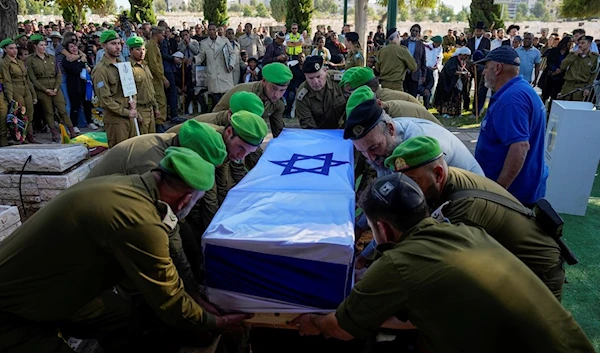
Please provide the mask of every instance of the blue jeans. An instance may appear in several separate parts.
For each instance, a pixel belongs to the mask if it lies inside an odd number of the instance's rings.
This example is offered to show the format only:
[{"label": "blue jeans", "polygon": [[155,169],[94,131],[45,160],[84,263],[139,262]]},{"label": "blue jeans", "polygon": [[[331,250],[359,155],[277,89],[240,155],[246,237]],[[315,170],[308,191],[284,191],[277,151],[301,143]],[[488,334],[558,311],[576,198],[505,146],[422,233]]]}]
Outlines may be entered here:
[{"label": "blue jeans", "polygon": [[[68,92],[66,79],[66,75],[63,74],[63,77],[61,86],[61,90],[64,96],[66,103],[66,111],[70,113],[71,111],[71,106],[69,97]],[[75,126],[79,125],[77,123],[77,121],[73,121],[73,125]]]}]

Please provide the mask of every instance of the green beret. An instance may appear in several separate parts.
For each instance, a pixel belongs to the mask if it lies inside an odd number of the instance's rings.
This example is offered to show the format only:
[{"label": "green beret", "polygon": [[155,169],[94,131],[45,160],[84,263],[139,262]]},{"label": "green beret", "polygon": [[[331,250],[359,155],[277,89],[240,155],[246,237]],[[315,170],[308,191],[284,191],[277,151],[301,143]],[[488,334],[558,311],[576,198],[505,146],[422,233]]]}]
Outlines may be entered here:
[{"label": "green beret", "polygon": [[262,72],[263,78],[268,82],[278,85],[283,86],[288,85],[293,76],[292,72],[287,65],[280,63],[271,63],[263,67]]},{"label": "green beret", "polygon": [[0,42],[0,49],[2,49],[7,46],[11,44],[14,44],[14,41],[10,38],[6,38]]},{"label": "green beret", "polygon": [[25,24],[29,24],[32,22],[30,20],[26,20],[22,23]]},{"label": "green beret", "polygon": [[22,33],[20,34],[19,34],[14,37],[14,41],[15,41],[21,38],[26,37],[26,34]]},{"label": "green beret", "polygon": [[263,118],[260,116],[251,112],[242,110],[232,115],[231,120],[231,125],[237,136],[247,143],[254,146],[258,146],[262,143],[268,132],[268,128]]},{"label": "green beret", "polygon": [[168,147],[165,152],[165,156],[159,164],[161,168],[168,172],[178,176],[190,187],[196,190],[205,191],[211,189],[214,184],[215,176],[215,167],[192,150],[184,147]]},{"label": "green beret", "polygon": [[191,119],[182,124],[182,125],[178,135],[180,147],[181,146],[188,148],[192,150],[202,157],[202,158],[216,167],[223,163],[227,155],[227,150],[223,138],[211,125]]},{"label": "green beret", "polygon": [[404,172],[415,169],[434,161],[442,157],[443,153],[437,139],[427,136],[419,136],[406,140],[394,149],[393,153],[385,160],[385,166],[395,172]]},{"label": "green beret", "polygon": [[118,39],[119,37],[116,31],[112,30],[105,30],[107,31],[103,31],[100,37],[100,42],[101,44],[106,43],[113,40]]},{"label": "green beret", "polygon": [[94,23],[95,28],[96,27],[100,27],[100,24],[98,23]]},{"label": "green beret", "polygon": [[437,35],[438,36],[435,36],[431,38],[432,42],[437,43],[442,43],[442,41],[443,41],[441,36]]},{"label": "green beret", "polygon": [[375,78],[374,72],[371,68],[365,67],[352,67],[344,72],[340,84],[343,88],[347,83],[353,90],[367,83]]},{"label": "green beret", "polygon": [[144,45],[144,43],[145,43],[143,38],[136,36],[129,38],[126,43],[129,48],[131,49],[140,47]]},{"label": "green beret", "polygon": [[230,101],[230,109],[233,115],[239,111],[243,110],[248,111],[257,115],[262,116],[264,112],[264,105],[260,98],[255,94],[251,92],[243,91],[238,91],[231,96]]},{"label": "green beret", "polygon": [[40,34],[32,34],[29,39],[31,42],[35,42],[44,41],[44,37]]},{"label": "green beret", "polygon": [[350,116],[353,109],[360,104],[365,101],[375,99],[375,95],[371,88],[367,86],[361,86],[352,92],[347,102],[346,107],[346,116]]}]

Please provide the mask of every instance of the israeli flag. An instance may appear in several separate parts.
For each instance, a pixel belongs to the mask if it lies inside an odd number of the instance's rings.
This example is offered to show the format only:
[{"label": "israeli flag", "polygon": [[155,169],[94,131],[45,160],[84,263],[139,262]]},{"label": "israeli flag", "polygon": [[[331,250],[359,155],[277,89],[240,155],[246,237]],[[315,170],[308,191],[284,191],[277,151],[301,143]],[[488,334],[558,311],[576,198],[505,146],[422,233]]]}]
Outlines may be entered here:
[{"label": "israeli flag", "polygon": [[224,309],[251,313],[270,312],[288,313],[323,312],[335,310],[348,294],[353,284],[354,225],[355,203],[352,142],[343,139],[342,130],[311,130],[285,129],[279,137],[271,141],[256,166],[231,190],[202,238],[207,276],[206,284],[209,300]]}]

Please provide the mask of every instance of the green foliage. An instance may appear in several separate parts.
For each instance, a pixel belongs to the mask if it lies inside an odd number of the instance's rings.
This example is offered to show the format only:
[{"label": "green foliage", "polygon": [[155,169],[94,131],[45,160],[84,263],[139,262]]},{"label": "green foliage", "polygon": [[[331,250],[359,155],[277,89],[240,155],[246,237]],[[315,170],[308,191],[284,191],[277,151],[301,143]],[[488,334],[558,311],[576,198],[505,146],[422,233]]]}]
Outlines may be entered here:
[{"label": "green foliage", "polygon": [[286,18],[286,0],[271,0],[270,3],[271,15],[276,21],[280,22],[284,22]]},{"label": "green foliage", "polygon": [[190,0],[188,6],[188,11],[196,13],[201,12],[203,8],[203,1],[201,0]]},{"label": "green foliage", "polygon": [[367,18],[373,18],[377,17],[377,14],[375,10],[371,7],[367,6],[366,15],[367,13]]},{"label": "green foliage", "polygon": [[228,20],[227,9],[227,0],[204,0],[204,14],[205,20],[210,23],[214,23],[218,26],[226,24]]},{"label": "green foliage", "polygon": [[414,8],[411,12],[411,19],[416,22],[420,22],[424,21],[427,17],[428,14],[427,13],[424,9],[420,9]]},{"label": "green foliage", "polygon": [[[131,7],[131,19],[136,22],[141,23],[148,22],[153,24],[157,22],[154,13],[153,0],[129,0]],[[166,4],[165,7],[166,10]]]},{"label": "green foliage", "polygon": [[338,7],[335,1],[333,0],[314,0],[314,9],[322,13],[335,14],[340,12]]},{"label": "green foliage", "polygon": [[455,15],[455,20],[459,22],[468,22],[469,20],[470,12],[468,8],[464,6],[463,6],[461,10]]},{"label": "green foliage", "polygon": [[441,20],[441,18],[436,10],[437,9],[431,9],[431,10],[427,16],[428,19],[433,22],[440,22]]},{"label": "green foliage", "polygon": [[455,20],[454,12],[453,8],[444,4],[445,3],[440,3],[438,7],[437,12],[438,16],[440,17],[442,22],[451,22]]},{"label": "green foliage", "polygon": [[[409,7],[413,9],[417,8],[424,9],[428,8],[430,9],[435,8],[439,0],[397,0],[398,4],[398,9],[407,8]],[[387,7],[388,3],[388,0],[376,0],[376,3],[382,6]]]},{"label": "green foliage", "polygon": [[[72,5],[68,5],[64,3],[62,3],[58,6],[60,6],[62,12],[62,16],[65,22],[71,22],[75,25],[73,26],[77,26],[81,23],[78,21],[80,21],[79,17],[77,13],[77,9]],[[85,21],[85,17],[84,16],[83,21]]]},{"label": "green foliage", "polygon": [[563,0],[560,9],[559,15],[562,17],[569,18],[588,19],[600,17],[600,1],[596,0]]},{"label": "green foliage", "polygon": [[251,17],[252,15],[252,7],[249,5],[244,5],[243,8],[242,13],[244,17]]},{"label": "green foliage", "polygon": [[501,18],[501,5],[493,5],[493,0],[472,0],[470,7],[471,13],[470,12],[469,23],[471,28],[474,28],[478,21],[483,21],[485,26],[489,29],[494,28],[504,28],[504,24]]},{"label": "green foliage", "polygon": [[398,14],[397,19],[401,21],[408,21],[409,19],[409,12],[407,7],[405,6],[401,7],[398,7]]},{"label": "green foliage", "polygon": [[21,15],[27,15],[27,4],[25,0],[17,0],[18,14]]},{"label": "green foliage", "polygon": [[117,12],[117,8],[115,0],[106,0],[105,4],[99,8],[92,11],[92,13],[104,17],[108,16],[113,15]]},{"label": "green foliage", "polygon": [[183,1],[179,8],[179,10],[183,12],[187,12],[188,11],[188,7],[186,3],[184,2]]},{"label": "green foliage", "polygon": [[310,24],[312,12],[314,11],[313,6],[313,0],[287,0],[286,25],[287,28],[291,28],[292,23],[297,23],[299,27],[299,31],[307,30],[310,34]]},{"label": "green foliage", "polygon": [[256,7],[256,15],[257,17],[268,18],[270,13],[269,9],[265,6],[265,4],[261,2]]},{"label": "green foliage", "polygon": [[154,8],[156,12],[163,13],[167,11],[167,5],[166,0],[155,0],[154,3]]},{"label": "green foliage", "polygon": [[515,18],[516,21],[524,21],[529,19],[529,9],[526,3],[519,3],[517,6]]}]

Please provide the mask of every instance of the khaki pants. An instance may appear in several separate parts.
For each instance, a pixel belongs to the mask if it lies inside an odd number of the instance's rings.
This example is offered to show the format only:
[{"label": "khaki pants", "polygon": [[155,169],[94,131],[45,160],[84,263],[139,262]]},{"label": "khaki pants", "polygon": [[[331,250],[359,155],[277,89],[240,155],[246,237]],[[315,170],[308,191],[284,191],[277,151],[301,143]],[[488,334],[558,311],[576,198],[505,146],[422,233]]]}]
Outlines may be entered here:
[{"label": "khaki pants", "polygon": [[61,90],[59,89],[56,96],[50,96],[43,91],[37,91],[38,99],[43,107],[45,113],[45,117],[46,123],[51,129],[55,129],[54,120],[54,108],[56,108],[59,114],[59,118],[60,122],[64,124],[68,127],[73,127],[70,117],[66,110],[66,103],[65,99]]},{"label": "khaki pants", "polygon": [[6,117],[8,113],[8,106],[6,101],[4,95],[0,93],[0,147],[7,146],[8,144],[8,137],[7,139],[8,130],[7,126]]},{"label": "khaki pants", "polygon": [[400,91],[404,91],[404,81],[399,81],[395,82],[391,81],[381,81],[381,87],[395,90]]},{"label": "khaki pants", "polygon": [[19,85],[15,84],[13,87],[14,91],[13,96],[14,100],[18,102],[21,106],[25,106],[26,110],[26,114],[28,119],[27,124],[27,134],[33,136],[33,117],[34,111],[33,98],[31,94],[24,85]]},{"label": "khaki pants", "polygon": [[79,338],[96,338],[106,352],[118,352],[135,351],[130,349],[129,344],[137,339],[140,332],[138,320],[128,295],[122,291],[107,290],[82,308],[71,317],[59,322],[38,322],[22,318],[16,315],[7,313],[0,313],[0,352],[7,353],[74,353],[59,335],[59,331],[65,339],[72,336]]},{"label": "khaki pants", "polygon": [[105,121],[104,126],[107,136],[109,148],[111,148],[120,142],[132,137],[136,136],[135,127],[132,122],[130,118],[118,117],[117,119],[111,118],[108,122],[105,115]]},{"label": "khaki pants", "polygon": [[138,105],[137,108],[138,115],[143,118],[143,122],[140,127],[140,134],[156,133],[155,124],[154,111],[152,107],[143,107]]},{"label": "khaki pants", "polygon": [[[563,86],[560,94],[563,95],[575,89],[580,88],[587,86],[587,84],[585,83],[579,83],[571,81],[566,81]],[[583,101],[584,99],[589,97],[584,97],[583,92],[584,91],[578,91],[566,97],[561,98],[559,98],[563,100],[574,101]]]},{"label": "khaki pants", "polygon": [[165,92],[165,88],[163,82],[157,82],[154,79],[153,85],[155,92],[155,97],[158,104],[158,108],[160,113],[160,118],[156,119],[155,124],[160,125],[164,124],[165,120],[167,116],[167,98]]}]

